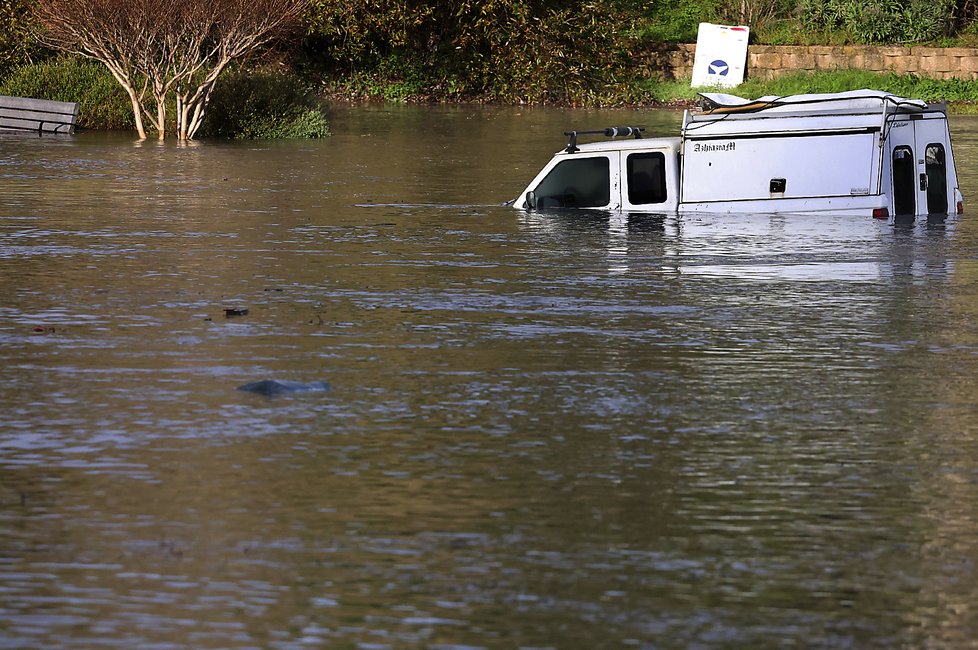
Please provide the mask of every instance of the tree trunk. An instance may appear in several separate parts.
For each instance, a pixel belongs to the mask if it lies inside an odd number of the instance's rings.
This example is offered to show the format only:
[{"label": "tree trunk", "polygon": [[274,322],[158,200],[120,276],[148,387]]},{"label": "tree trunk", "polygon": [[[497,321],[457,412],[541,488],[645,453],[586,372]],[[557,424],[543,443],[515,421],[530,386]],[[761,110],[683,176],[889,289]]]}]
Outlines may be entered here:
[{"label": "tree trunk", "polygon": [[142,118],[142,108],[138,97],[135,92],[130,86],[126,88],[131,100],[137,134],[140,140],[145,140],[147,137]]},{"label": "tree trunk", "polygon": [[154,86],[154,91],[157,113],[157,121],[156,125],[158,132],[158,140],[165,140],[166,120],[166,88],[157,83]]},{"label": "tree trunk", "polygon": [[201,98],[196,103],[193,109],[193,113],[187,127],[187,139],[193,139],[202,124],[204,113],[214,86],[216,82],[216,79],[206,90]]},{"label": "tree trunk", "polygon": [[185,139],[184,132],[185,117],[184,104],[184,97],[179,88],[176,93],[176,101],[175,116],[176,122],[175,129],[178,139],[181,140]]},{"label": "tree trunk", "polygon": [[190,139],[188,129],[189,113],[193,104],[188,102],[186,95],[178,95],[177,101],[179,107],[177,115],[177,134],[178,140],[183,141]]},{"label": "tree trunk", "polygon": [[[106,65],[130,97],[139,139],[146,139],[145,119],[155,127],[161,140],[165,138],[167,113],[166,102],[171,93],[177,96],[176,130],[179,140],[192,139],[199,129],[215,82],[221,71],[233,60],[240,60],[300,24],[312,0],[119,0],[30,0],[31,14],[41,28],[41,39],[50,46],[97,60]],[[150,107],[150,96],[156,102]],[[188,85],[194,91],[183,90]]]},{"label": "tree trunk", "polygon": [[147,137],[142,117],[142,104],[139,96],[132,84],[126,76],[104,61],[101,61],[110,71],[113,76],[123,87],[129,96],[133,111],[135,124],[138,136],[140,140],[145,140]]},{"label": "tree trunk", "polygon": [[223,55],[213,66],[191,95],[188,91],[182,95],[178,92],[178,101],[182,106],[182,110],[178,118],[180,122],[178,129],[178,139],[183,140],[193,139],[202,124],[203,117],[212,92],[219,76],[230,63],[233,58]]}]

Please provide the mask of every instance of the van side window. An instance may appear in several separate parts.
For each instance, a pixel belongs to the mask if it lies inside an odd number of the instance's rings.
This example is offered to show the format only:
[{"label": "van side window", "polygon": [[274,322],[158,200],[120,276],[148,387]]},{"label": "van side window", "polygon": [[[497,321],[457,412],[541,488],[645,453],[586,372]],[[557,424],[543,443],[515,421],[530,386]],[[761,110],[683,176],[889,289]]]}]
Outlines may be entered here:
[{"label": "van side window", "polygon": [[627,171],[628,199],[630,204],[637,205],[662,203],[667,200],[667,195],[665,177],[665,155],[660,152],[650,153],[632,154],[627,157]]},{"label": "van side window", "polygon": [[916,215],[916,203],[915,199],[917,183],[913,153],[912,149],[907,146],[900,146],[893,149],[892,169],[894,214],[899,216]]},{"label": "van side window", "polygon": [[572,207],[576,208],[605,207],[610,204],[610,162],[608,157],[584,157],[565,160],[556,165],[534,190],[536,197],[536,208]]},{"label": "van side window", "polygon": [[925,147],[925,170],[927,177],[927,210],[929,214],[946,214],[948,210],[948,204],[946,162],[946,151],[941,143],[931,143]]}]

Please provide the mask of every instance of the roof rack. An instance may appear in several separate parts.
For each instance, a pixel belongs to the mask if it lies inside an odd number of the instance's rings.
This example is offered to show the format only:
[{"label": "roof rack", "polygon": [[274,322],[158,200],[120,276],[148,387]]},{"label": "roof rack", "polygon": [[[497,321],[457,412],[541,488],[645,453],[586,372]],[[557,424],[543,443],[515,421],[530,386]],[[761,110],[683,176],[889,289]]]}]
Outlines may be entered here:
[{"label": "roof rack", "polygon": [[569,137],[569,142],[564,152],[574,153],[580,150],[577,144],[577,135],[604,135],[608,137],[626,136],[632,136],[636,139],[642,139],[641,133],[645,131],[645,127],[636,127],[626,126],[624,127],[614,127],[598,130],[572,131],[564,132],[564,135]]}]

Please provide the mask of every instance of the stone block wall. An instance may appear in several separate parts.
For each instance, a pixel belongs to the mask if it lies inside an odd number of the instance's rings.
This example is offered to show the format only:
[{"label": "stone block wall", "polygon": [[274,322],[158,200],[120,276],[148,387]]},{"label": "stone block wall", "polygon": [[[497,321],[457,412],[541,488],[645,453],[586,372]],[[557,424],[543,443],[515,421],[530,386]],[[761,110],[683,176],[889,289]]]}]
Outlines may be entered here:
[{"label": "stone block wall", "polygon": [[[957,78],[967,80],[978,80],[978,48],[962,48],[843,46],[763,46],[753,45],[748,48],[747,77],[767,79],[789,72],[858,69],[876,72],[910,73],[937,79]],[[660,44],[651,46],[640,54],[637,63],[640,71],[645,77],[665,79],[689,78],[692,73],[695,44]]]}]

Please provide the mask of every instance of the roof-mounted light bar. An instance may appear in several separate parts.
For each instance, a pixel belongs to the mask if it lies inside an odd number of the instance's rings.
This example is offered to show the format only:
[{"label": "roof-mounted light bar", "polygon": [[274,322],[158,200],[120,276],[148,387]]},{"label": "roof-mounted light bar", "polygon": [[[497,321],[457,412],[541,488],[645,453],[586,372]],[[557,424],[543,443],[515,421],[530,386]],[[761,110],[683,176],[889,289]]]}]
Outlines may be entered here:
[{"label": "roof-mounted light bar", "polygon": [[574,153],[578,151],[577,140],[577,135],[604,135],[607,137],[616,137],[620,136],[625,137],[632,136],[637,139],[642,139],[641,133],[646,129],[643,127],[636,127],[627,126],[623,127],[614,127],[598,130],[574,131],[564,132],[564,135],[569,137],[569,141],[565,151],[568,153]]}]

